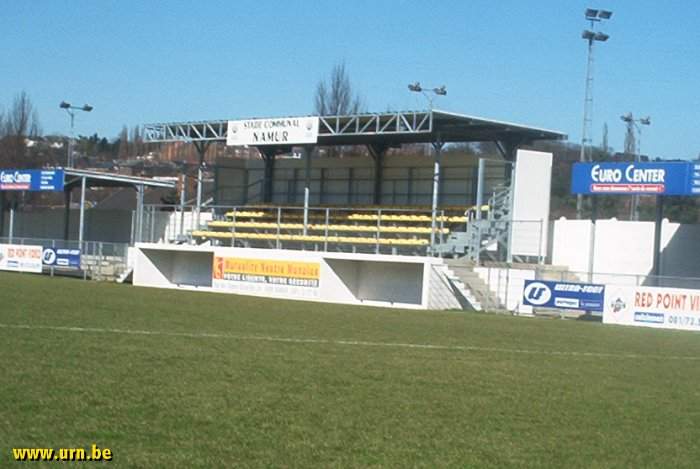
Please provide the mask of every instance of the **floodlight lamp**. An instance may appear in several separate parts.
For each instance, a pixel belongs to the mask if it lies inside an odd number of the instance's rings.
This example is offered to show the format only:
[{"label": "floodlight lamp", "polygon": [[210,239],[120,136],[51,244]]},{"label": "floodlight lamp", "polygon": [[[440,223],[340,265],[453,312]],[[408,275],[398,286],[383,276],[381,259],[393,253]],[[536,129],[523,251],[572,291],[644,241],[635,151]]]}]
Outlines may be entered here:
[{"label": "floodlight lamp", "polygon": [[597,42],[598,41],[604,42],[608,40],[610,36],[604,33],[600,32],[599,32],[595,34],[594,38]]},{"label": "floodlight lamp", "polygon": [[590,20],[593,19],[597,18],[598,14],[599,14],[599,10],[589,8],[585,10],[585,17]]},{"label": "floodlight lamp", "polygon": [[582,38],[587,40],[591,40],[594,39],[595,35],[595,33],[589,30],[584,30],[582,33]]},{"label": "floodlight lamp", "polygon": [[59,106],[60,108],[64,109],[68,109],[70,108],[70,104],[68,102],[62,101]]},{"label": "floodlight lamp", "polygon": [[609,19],[612,15],[613,14],[611,11],[605,10],[600,10],[598,13],[598,17],[602,19]]},{"label": "floodlight lamp", "polygon": [[433,90],[434,93],[438,95],[444,96],[447,95],[446,85],[442,85],[441,87],[435,88]]},{"label": "floodlight lamp", "polygon": [[87,104],[85,104],[82,108],[83,111],[88,112],[92,111],[93,109],[93,107]]},{"label": "floodlight lamp", "polygon": [[631,122],[633,119],[633,117],[631,113],[627,113],[627,114],[620,116],[621,120],[622,120],[626,122]]},{"label": "floodlight lamp", "polygon": [[421,92],[422,90],[422,88],[419,82],[416,81],[415,83],[411,84],[408,85],[408,89],[413,92]]},{"label": "floodlight lamp", "polygon": [[649,125],[651,124],[650,117],[648,116],[644,118],[642,118],[640,119],[640,123],[644,125]]}]

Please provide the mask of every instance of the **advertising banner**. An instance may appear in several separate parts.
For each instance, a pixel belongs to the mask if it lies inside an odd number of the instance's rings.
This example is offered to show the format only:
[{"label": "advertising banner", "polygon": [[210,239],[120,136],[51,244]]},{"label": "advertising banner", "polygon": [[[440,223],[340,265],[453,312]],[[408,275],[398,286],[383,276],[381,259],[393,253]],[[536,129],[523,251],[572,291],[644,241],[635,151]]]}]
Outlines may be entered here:
[{"label": "advertising banner", "polygon": [[617,194],[630,195],[634,194],[649,195],[700,195],[700,164],[680,162],[654,162],[602,163],[575,163],[572,170],[572,194]]},{"label": "advertising banner", "polygon": [[603,312],[604,308],[604,302],[605,286],[603,285],[537,280],[525,280],[523,292],[523,304],[535,307],[546,308],[583,310],[598,312]]},{"label": "advertising banner", "polygon": [[319,287],[320,271],[320,264],[316,262],[282,261],[263,259],[237,258],[214,256],[213,280],[222,280],[300,287],[310,287],[315,288]]},{"label": "advertising banner", "polygon": [[610,286],[606,287],[605,308],[602,321],[607,324],[614,324],[661,328],[679,329],[700,331],[700,290],[681,289],[637,286]]},{"label": "advertising banner", "polygon": [[0,190],[7,191],[64,191],[64,170],[25,170],[5,169],[0,171]]},{"label": "advertising banner", "polygon": [[42,271],[42,252],[43,248],[40,246],[26,245],[0,244],[0,270],[41,273]]},{"label": "advertising banner", "polygon": [[81,253],[80,249],[74,249],[54,248],[50,247],[48,248],[44,248],[42,256],[42,261],[45,266],[52,267],[63,268],[80,269],[81,265]]},{"label": "advertising banner", "polygon": [[257,119],[229,121],[227,132],[227,146],[243,145],[259,146],[264,145],[285,145],[316,144],[318,136],[319,122],[319,117],[289,117],[291,118]]}]

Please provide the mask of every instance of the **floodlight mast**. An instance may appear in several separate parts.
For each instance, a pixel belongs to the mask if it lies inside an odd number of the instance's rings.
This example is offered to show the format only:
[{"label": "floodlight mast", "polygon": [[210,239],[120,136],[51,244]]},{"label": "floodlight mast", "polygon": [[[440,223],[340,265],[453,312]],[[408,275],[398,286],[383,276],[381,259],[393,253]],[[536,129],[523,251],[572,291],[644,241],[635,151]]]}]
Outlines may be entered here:
[{"label": "floodlight mast", "polygon": [[[595,24],[604,20],[610,19],[612,15],[612,11],[589,8],[585,10],[585,19],[590,22],[590,29],[587,29],[582,32],[582,38],[588,42],[588,55],[586,73],[583,127],[580,154],[580,162],[592,161],[592,148],[591,144],[593,101],[593,55],[595,42],[604,42],[608,40],[610,36],[602,32],[595,32]],[[576,214],[578,219],[582,219],[583,203],[583,195],[578,193],[577,198]]]},{"label": "floodlight mast", "polygon": [[[641,162],[641,125],[651,125],[651,120],[649,116],[641,118],[635,119],[632,113],[629,112],[621,117],[621,120],[626,123],[625,153],[630,153],[634,154],[635,162]],[[630,221],[639,221],[639,195],[634,195],[631,202],[630,209]],[[636,141],[635,140],[635,129],[637,134]]]},{"label": "floodlight mast", "polygon": [[66,164],[67,168],[73,168],[73,151],[72,151],[74,136],[74,118],[76,113],[75,111],[91,112],[94,108],[90,104],[85,104],[82,106],[74,106],[64,100],[59,104],[59,108],[66,110],[70,117],[70,136],[68,142],[68,152]]},{"label": "floodlight mast", "polygon": [[433,106],[433,101],[434,97],[433,97],[427,93],[429,92],[437,96],[447,96],[447,90],[445,85],[438,87],[434,87],[426,89],[422,87],[420,83],[417,81],[408,85],[408,89],[412,92],[417,92],[421,93],[425,96],[429,103],[429,108],[432,112]]}]

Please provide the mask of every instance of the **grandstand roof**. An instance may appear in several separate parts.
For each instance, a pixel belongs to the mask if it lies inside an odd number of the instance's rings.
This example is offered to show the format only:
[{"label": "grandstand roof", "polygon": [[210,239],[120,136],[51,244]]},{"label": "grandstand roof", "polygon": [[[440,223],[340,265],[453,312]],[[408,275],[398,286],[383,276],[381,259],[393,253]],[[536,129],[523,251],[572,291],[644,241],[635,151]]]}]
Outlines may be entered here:
[{"label": "grandstand roof", "polygon": [[65,179],[64,188],[70,189],[81,185],[81,179],[86,178],[86,187],[126,187],[141,186],[153,188],[176,188],[176,181],[171,181],[157,180],[149,178],[123,175],[119,174],[96,171],[68,168],[64,169]]},{"label": "grandstand roof", "polygon": [[[354,114],[338,116],[318,116],[320,121],[317,145],[356,145],[377,144],[398,145],[408,143],[500,141],[507,141],[521,144],[539,140],[559,140],[566,139],[567,135],[557,131],[438,110]],[[149,142],[172,142],[176,141],[199,142],[226,141],[228,120],[213,120],[211,121],[183,122],[148,124],[144,125],[144,139]]]}]

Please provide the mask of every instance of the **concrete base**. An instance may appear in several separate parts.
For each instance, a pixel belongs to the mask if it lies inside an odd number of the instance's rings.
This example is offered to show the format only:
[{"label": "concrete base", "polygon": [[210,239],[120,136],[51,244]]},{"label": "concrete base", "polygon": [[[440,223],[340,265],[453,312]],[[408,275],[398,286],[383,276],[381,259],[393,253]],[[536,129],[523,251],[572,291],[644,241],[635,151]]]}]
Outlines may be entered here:
[{"label": "concrete base", "polygon": [[140,286],[232,293],[278,298],[405,308],[430,309],[431,277],[435,275],[433,267],[444,263],[441,259],[425,257],[319,252],[306,251],[140,243],[135,246],[133,284]]}]

